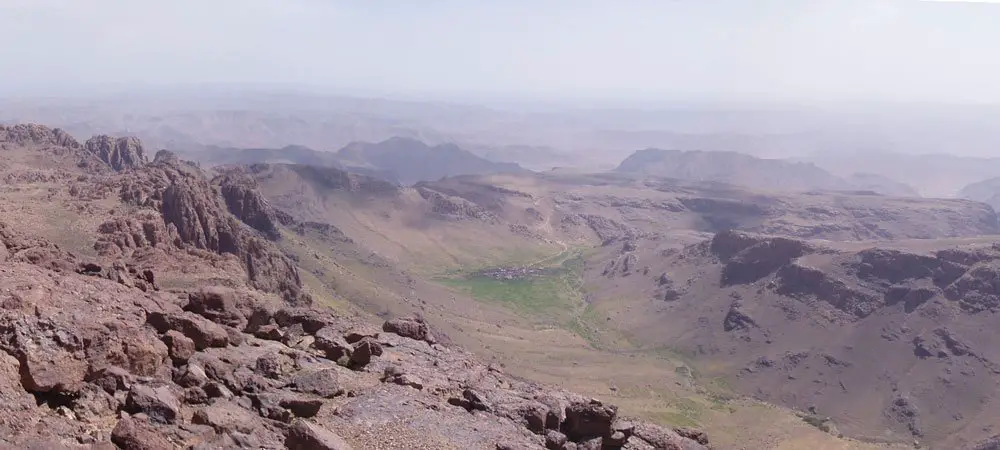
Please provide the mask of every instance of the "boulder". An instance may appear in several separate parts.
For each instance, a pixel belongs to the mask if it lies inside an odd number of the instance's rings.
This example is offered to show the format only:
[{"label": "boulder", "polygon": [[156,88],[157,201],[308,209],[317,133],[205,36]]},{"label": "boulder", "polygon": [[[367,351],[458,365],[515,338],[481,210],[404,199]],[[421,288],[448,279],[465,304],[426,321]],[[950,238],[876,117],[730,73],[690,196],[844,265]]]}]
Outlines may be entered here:
[{"label": "boulder", "polygon": [[316,332],[314,338],[313,347],[324,352],[327,358],[331,360],[336,361],[343,357],[350,358],[353,348],[339,332],[332,327],[324,327]]},{"label": "boulder", "polygon": [[545,435],[545,445],[548,450],[561,450],[568,441],[567,435],[555,430],[548,430]]},{"label": "boulder", "polygon": [[671,450],[707,450],[707,447],[693,440],[684,437],[672,430],[667,428],[647,423],[637,423],[634,430],[634,436],[658,449]]},{"label": "boulder", "polygon": [[357,368],[363,367],[370,363],[372,357],[382,356],[383,350],[381,345],[373,339],[369,337],[367,337],[354,344],[350,359],[351,366]]},{"label": "boulder", "polygon": [[290,373],[294,370],[294,361],[288,356],[276,352],[272,352],[261,356],[255,361],[255,371],[259,374],[268,378],[275,379],[279,379]]},{"label": "boulder", "polygon": [[683,437],[694,441],[702,445],[709,445],[709,440],[707,434],[703,431],[697,429],[686,427],[674,428],[674,431],[679,435]]},{"label": "boulder", "polygon": [[387,321],[383,325],[382,330],[386,332],[394,333],[401,336],[416,340],[426,340],[429,335],[429,329],[426,323],[421,318],[401,318]]},{"label": "boulder", "polygon": [[126,417],[119,420],[111,433],[111,442],[123,450],[172,450],[177,447],[169,441],[154,429],[148,425],[132,418]]},{"label": "boulder", "polygon": [[365,338],[377,339],[379,335],[379,330],[376,328],[369,325],[363,325],[354,327],[347,331],[344,335],[345,340],[350,344],[354,344]]},{"label": "boulder", "polygon": [[123,336],[122,349],[128,361],[128,368],[133,374],[141,376],[156,376],[169,360],[169,348],[148,329],[142,329],[142,331],[134,333],[128,336]]},{"label": "boulder", "polygon": [[289,422],[295,417],[299,417],[308,418],[317,415],[323,404],[322,400],[314,398],[308,398],[300,394],[286,393],[266,393],[256,394],[251,397],[254,407],[260,412],[261,416],[274,420]]},{"label": "boulder", "polygon": [[189,294],[188,302],[184,309],[205,317],[213,322],[243,330],[247,324],[247,319],[237,306],[235,291],[229,288],[213,286]]},{"label": "boulder", "polygon": [[49,392],[72,393],[76,392],[82,387],[89,365],[65,350],[52,346],[39,346],[25,349],[20,361],[21,377],[23,388],[30,392]]},{"label": "boulder", "polygon": [[344,393],[344,388],[340,385],[339,376],[336,370],[332,368],[327,368],[314,371],[305,371],[297,373],[292,379],[290,385],[296,390],[303,393],[307,393],[326,398],[331,398]]},{"label": "boulder", "polygon": [[25,410],[35,407],[35,398],[21,386],[21,379],[20,364],[17,359],[11,356],[6,353],[0,352],[0,410]]},{"label": "boulder", "polygon": [[285,443],[286,450],[351,450],[352,448],[345,440],[338,435],[315,424],[304,419],[300,419],[295,421],[289,429]]},{"label": "boulder", "polygon": [[190,363],[177,371],[174,380],[177,384],[183,387],[194,387],[201,386],[208,382],[209,378],[204,369],[196,363]]},{"label": "boulder", "polygon": [[129,413],[144,413],[153,421],[159,423],[174,423],[177,419],[180,412],[181,402],[168,386],[134,385],[126,398],[125,407]]},{"label": "boulder", "polygon": [[286,307],[275,312],[273,316],[274,322],[283,327],[290,327],[296,324],[301,324],[306,333],[313,334],[329,324],[330,320],[328,315],[316,310],[302,307]]},{"label": "boulder", "polygon": [[176,330],[193,341],[196,349],[200,351],[212,347],[226,347],[229,343],[229,335],[223,327],[195,314],[188,312],[173,313],[157,312],[150,312],[147,316],[147,322],[162,334],[170,330]]},{"label": "boulder", "polygon": [[573,402],[566,410],[566,418],[564,424],[564,430],[570,439],[577,442],[596,437],[607,437],[613,434],[612,425],[617,414],[617,407],[610,405],[605,405],[598,401],[592,400],[588,402]]},{"label": "boulder", "polygon": [[177,330],[168,330],[163,336],[163,342],[167,347],[169,356],[175,364],[181,364],[185,363],[193,356],[196,351],[196,347],[194,341]]},{"label": "boulder", "polygon": [[230,401],[219,401],[209,406],[199,409],[192,415],[191,423],[201,425],[206,425],[212,427],[217,433],[226,433],[235,431],[245,433],[253,433],[255,429],[262,426],[260,419],[255,415],[249,411]]}]

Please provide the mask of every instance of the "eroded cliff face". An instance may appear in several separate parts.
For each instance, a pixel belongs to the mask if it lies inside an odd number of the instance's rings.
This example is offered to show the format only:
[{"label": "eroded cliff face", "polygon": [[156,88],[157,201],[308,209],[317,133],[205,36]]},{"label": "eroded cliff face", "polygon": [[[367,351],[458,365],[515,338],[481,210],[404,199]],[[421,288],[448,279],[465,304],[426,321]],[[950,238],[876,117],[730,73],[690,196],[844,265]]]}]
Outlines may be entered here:
[{"label": "eroded cliff face", "polygon": [[[135,212],[106,226],[108,241],[113,241],[117,249],[165,243],[168,248],[189,246],[219,254],[232,254],[242,262],[252,286],[268,292],[278,293],[291,302],[309,302],[308,296],[302,293],[300,278],[295,264],[268,242],[267,238],[277,238],[276,220],[266,201],[252,186],[223,180],[221,193],[197,168],[160,153],[156,161],[124,175],[117,181],[122,203],[138,208]],[[263,235],[239,222],[241,218],[249,222],[245,225],[258,225],[269,233]],[[150,214],[151,210],[158,212],[162,218],[162,228]],[[227,202],[241,214],[240,218],[230,213]],[[141,227],[142,233],[134,232]]]}]

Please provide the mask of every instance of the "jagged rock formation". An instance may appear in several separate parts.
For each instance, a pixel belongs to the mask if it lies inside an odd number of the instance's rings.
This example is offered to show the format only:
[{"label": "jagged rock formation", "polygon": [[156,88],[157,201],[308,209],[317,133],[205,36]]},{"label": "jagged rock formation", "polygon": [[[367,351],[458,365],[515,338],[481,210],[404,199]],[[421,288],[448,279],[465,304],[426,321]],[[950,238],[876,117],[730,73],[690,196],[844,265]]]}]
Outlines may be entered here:
[{"label": "jagged rock formation", "polygon": [[808,245],[799,240],[783,238],[761,238],[747,234],[730,231],[719,233],[711,240],[711,250],[727,261],[723,269],[721,279],[722,285],[744,284],[756,281],[766,276],[795,259],[813,251]]},{"label": "jagged rock formation", "polygon": [[499,221],[497,215],[480,206],[475,203],[460,197],[450,196],[437,191],[419,186],[416,186],[417,191],[428,203],[430,212],[437,216],[446,220],[465,220],[469,219],[490,222],[495,222]]},{"label": "jagged rock formation", "polygon": [[258,189],[256,180],[245,174],[233,172],[218,176],[211,182],[215,185],[219,186],[222,196],[230,213],[246,224],[262,233],[270,239],[277,239],[280,235],[276,214],[270,205]]},{"label": "jagged rock formation", "polygon": [[58,128],[51,128],[35,124],[19,124],[10,126],[0,125],[0,142],[12,145],[24,146],[37,145],[48,145],[71,148],[80,148],[80,143],[63,130]]},{"label": "jagged rock formation", "polygon": [[117,172],[138,168],[148,163],[143,147],[138,138],[132,136],[115,138],[107,135],[94,136],[85,142],[84,148],[98,157],[110,166]]},{"label": "jagged rock formation", "polygon": [[[242,226],[237,218],[229,214],[220,195],[197,168],[181,163],[162,151],[155,162],[127,174],[118,181],[121,200],[126,204],[140,209],[123,218],[118,218],[101,226],[103,235],[95,247],[105,254],[131,254],[137,249],[150,248],[176,248],[188,246],[220,254],[230,254],[236,256],[244,267],[251,285],[264,291],[279,293],[290,301],[309,301],[302,292],[301,283],[295,264],[262,239]],[[258,219],[253,222],[261,226],[260,220],[267,220],[266,209],[266,202],[247,186],[230,188],[230,194],[237,193],[244,198],[257,199],[256,203],[244,205],[244,217]],[[157,213],[162,218],[159,222],[155,217]]]}]

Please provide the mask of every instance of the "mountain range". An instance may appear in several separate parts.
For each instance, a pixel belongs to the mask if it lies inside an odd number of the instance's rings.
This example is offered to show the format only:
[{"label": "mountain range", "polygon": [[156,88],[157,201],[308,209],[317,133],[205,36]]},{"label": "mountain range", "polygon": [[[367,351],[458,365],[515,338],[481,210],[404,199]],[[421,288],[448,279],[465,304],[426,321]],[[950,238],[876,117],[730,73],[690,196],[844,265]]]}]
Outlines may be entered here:
[{"label": "mountain range", "polygon": [[301,146],[289,146],[274,149],[262,148],[245,149],[212,147],[189,149],[178,153],[187,158],[209,165],[221,165],[263,163],[287,163],[339,168],[379,177],[394,182],[408,185],[423,181],[431,181],[450,176],[474,174],[509,173],[525,171],[518,164],[494,162],[476,155],[453,144],[442,144],[431,146],[417,140],[399,137],[395,137],[378,143],[354,142],[335,152],[318,151]]},{"label": "mountain range", "polygon": [[692,151],[645,149],[633,153],[616,168],[615,172],[644,176],[654,176],[696,181],[707,181],[727,183],[759,189],[780,191],[839,190],[871,191],[879,194],[897,196],[917,196],[916,191],[905,185],[875,174],[867,173],[856,173],[846,178],[836,176],[812,163],[798,162],[780,159],[765,159],[735,152],[717,151]]}]

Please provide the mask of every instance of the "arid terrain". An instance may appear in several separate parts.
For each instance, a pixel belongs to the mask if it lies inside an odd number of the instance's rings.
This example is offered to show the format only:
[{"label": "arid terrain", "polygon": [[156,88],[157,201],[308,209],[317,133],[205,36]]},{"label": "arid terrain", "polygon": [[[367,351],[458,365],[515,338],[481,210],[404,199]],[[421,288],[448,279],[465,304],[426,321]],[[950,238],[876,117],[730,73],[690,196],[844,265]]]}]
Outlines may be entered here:
[{"label": "arid terrain", "polygon": [[[604,380],[639,413],[675,424],[701,424],[725,448],[796,448],[803,445],[897,445],[961,446],[993,434],[981,421],[991,417],[984,394],[995,381],[981,369],[978,379],[947,381],[965,396],[949,410],[935,409],[940,394],[938,364],[963,364],[949,354],[931,359],[915,354],[914,342],[970,333],[982,328],[992,314],[960,306],[971,290],[989,296],[973,279],[988,276],[974,255],[989,255],[992,236],[1000,233],[995,212],[985,204],[959,200],[889,197],[866,192],[763,193],[724,184],[615,175],[523,174],[458,177],[404,188],[330,168],[322,170],[302,165],[262,164],[232,169],[250,174],[277,208],[304,221],[328,224],[373,251],[369,256],[408,273],[426,316],[453,326],[462,344],[509,360],[510,369],[537,379],[569,369],[569,374],[550,379],[588,390],[576,376]],[[795,409],[803,422],[830,431],[828,443],[795,430],[778,436],[747,417],[756,401]],[[611,360],[625,355],[675,384],[657,401],[649,401],[641,385],[650,379],[631,368],[628,375],[607,368]],[[720,277],[730,253],[712,254],[712,241],[738,240],[732,253],[762,247],[761,254],[746,255],[747,274]],[[503,330],[468,329],[469,318],[498,305],[517,314],[500,321]],[[536,333],[576,333],[588,351],[570,353]],[[453,301],[443,303],[420,279],[452,288]],[[335,284],[356,282],[364,270],[344,268]],[[906,355],[893,365],[880,361],[884,351]],[[958,261],[938,263],[928,252],[938,252]],[[755,309],[766,310],[773,323],[755,319]],[[371,298],[368,308],[389,308],[383,299]],[[528,340],[541,355],[530,357],[521,340]],[[815,367],[829,355],[836,370]],[[586,353],[602,359],[583,370]],[[942,308],[964,312],[946,321]],[[942,263],[950,268],[947,277],[936,276]],[[880,336],[895,325],[893,341]],[[734,236],[730,228],[755,233]],[[970,360],[989,365],[989,356]],[[885,396],[871,396],[871,385]],[[837,442],[837,435],[859,439]],[[886,341],[885,349],[868,340]],[[463,293],[479,301],[470,305]],[[775,413],[794,418],[794,411]]]},{"label": "arid terrain", "polygon": [[214,177],[162,150],[151,161],[138,139],[99,136],[80,143],[62,131],[32,124],[0,128],[0,150],[3,154],[2,239],[2,376],[4,403],[0,408],[3,444],[12,448],[121,448],[125,449],[230,448],[344,449],[353,448],[703,448],[709,442],[702,432],[629,419],[614,405],[506,374],[503,365],[475,358],[417,313],[380,319],[335,307],[336,290],[304,281],[294,255],[279,250],[284,235],[316,230],[337,240],[332,228],[302,222],[272,209],[250,179],[231,172]]},{"label": "arid terrain", "polygon": [[475,448],[780,449],[969,448],[994,436],[996,365],[991,327],[1000,297],[994,287],[998,217],[989,205],[968,200],[881,195],[871,190],[742,186],[637,173],[514,172],[451,177],[405,185],[301,151],[287,163],[275,151],[242,151],[241,159],[192,164],[167,151],[150,152],[138,139],[97,136],[81,143],[64,132],[36,124],[0,128],[4,195],[0,207],[5,255],[3,317],[9,405],[1,413],[7,445],[28,448]]},{"label": "arid terrain", "polygon": [[1000,64],[1000,0],[531,2],[521,1],[172,0],[159,2],[0,0],[0,298],[0,449],[107,450],[1000,450]]}]

